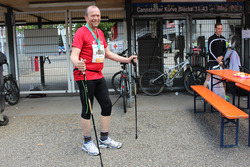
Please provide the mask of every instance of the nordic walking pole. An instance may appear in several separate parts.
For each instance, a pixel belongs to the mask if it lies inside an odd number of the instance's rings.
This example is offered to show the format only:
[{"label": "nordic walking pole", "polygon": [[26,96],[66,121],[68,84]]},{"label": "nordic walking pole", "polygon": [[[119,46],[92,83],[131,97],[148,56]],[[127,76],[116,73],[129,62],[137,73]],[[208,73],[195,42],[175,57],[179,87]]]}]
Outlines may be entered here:
[{"label": "nordic walking pole", "polygon": [[92,120],[93,127],[94,129],[95,136],[97,144],[97,149],[98,147],[99,154],[101,165],[101,167],[103,167],[102,157],[101,155],[98,139],[95,125],[94,118],[92,111],[91,102],[89,98],[88,92],[88,88],[87,86],[85,72],[82,72],[82,73],[84,77],[84,82],[83,84],[87,98],[89,107]]},{"label": "nordic walking pole", "polygon": [[[137,65],[132,58],[132,61],[131,61],[134,66],[135,78],[135,91],[134,89],[135,93],[134,91],[135,95],[134,94],[135,98],[135,127],[136,131],[135,138],[136,140],[138,138],[137,133],[137,96],[136,98],[137,90]],[[133,53],[136,54],[136,52]]]}]

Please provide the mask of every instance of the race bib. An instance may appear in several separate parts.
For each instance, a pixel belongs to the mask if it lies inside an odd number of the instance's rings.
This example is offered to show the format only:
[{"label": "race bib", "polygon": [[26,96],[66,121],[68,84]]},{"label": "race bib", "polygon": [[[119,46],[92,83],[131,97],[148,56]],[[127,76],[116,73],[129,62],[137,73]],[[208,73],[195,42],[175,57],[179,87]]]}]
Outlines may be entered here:
[{"label": "race bib", "polygon": [[94,45],[94,43],[92,46],[93,50],[93,54],[92,63],[103,63],[104,61],[105,54],[104,45],[101,45],[100,49],[98,49],[98,45]]}]

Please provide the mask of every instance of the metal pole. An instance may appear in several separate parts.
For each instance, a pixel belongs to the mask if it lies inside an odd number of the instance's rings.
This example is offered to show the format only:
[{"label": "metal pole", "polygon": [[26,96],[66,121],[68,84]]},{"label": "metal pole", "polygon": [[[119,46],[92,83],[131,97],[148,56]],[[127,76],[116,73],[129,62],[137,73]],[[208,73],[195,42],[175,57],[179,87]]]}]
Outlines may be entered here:
[{"label": "metal pole", "polygon": [[87,98],[89,107],[91,115],[92,121],[93,126],[96,140],[97,144],[97,149],[98,147],[99,154],[101,165],[101,167],[103,167],[103,165],[100,149],[97,135],[96,128],[94,120],[94,117],[92,111],[91,102],[89,98],[88,92],[88,88],[87,86],[85,72],[82,72],[83,76],[84,76],[84,80],[85,84],[83,84],[83,87],[85,87],[86,93],[85,91]]},{"label": "metal pole", "polygon": [[[129,55],[131,55],[132,51],[131,50],[131,28],[132,24],[131,9],[132,1],[130,0],[125,0],[126,21],[127,37],[128,54]],[[131,77],[132,73],[132,67],[129,63],[128,67],[129,79],[129,107],[132,107],[132,103],[133,99],[132,94],[132,79]]]}]

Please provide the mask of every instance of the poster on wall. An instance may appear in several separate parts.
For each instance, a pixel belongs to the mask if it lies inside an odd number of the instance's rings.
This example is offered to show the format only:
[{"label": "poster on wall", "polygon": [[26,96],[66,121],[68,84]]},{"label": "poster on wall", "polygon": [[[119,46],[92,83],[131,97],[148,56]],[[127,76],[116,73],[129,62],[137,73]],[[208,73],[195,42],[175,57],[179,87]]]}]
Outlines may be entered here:
[{"label": "poster on wall", "polygon": [[242,30],[242,38],[245,39],[249,39],[250,37],[250,30]]},{"label": "poster on wall", "polygon": [[108,44],[108,46],[110,50],[111,51],[118,54],[124,51],[125,50],[124,45],[124,41],[110,41]]},{"label": "poster on wall", "polygon": [[56,29],[26,29],[28,30],[24,30],[24,52],[26,56],[52,56],[59,55],[58,52],[58,30]]}]

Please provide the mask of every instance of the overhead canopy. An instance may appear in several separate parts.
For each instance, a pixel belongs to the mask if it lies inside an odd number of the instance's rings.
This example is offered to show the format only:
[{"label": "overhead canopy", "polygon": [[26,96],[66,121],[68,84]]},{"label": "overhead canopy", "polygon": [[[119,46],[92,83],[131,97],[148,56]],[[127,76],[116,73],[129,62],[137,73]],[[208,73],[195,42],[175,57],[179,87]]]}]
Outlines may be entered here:
[{"label": "overhead canopy", "polygon": [[[117,20],[125,18],[125,0],[97,0],[93,1],[89,0],[19,0],[21,1],[13,0],[0,0],[0,25],[4,23],[4,13],[7,13],[8,8],[13,10],[13,12],[29,12],[36,13],[33,18],[29,17],[25,18],[25,16],[23,15],[19,17],[17,16],[15,17],[16,23],[21,22],[25,22],[29,24],[37,21],[37,17],[41,17],[43,23],[56,22],[65,22],[65,16],[59,13],[55,13],[55,11],[70,10],[78,10],[84,12],[87,6],[92,5],[97,5],[101,10],[102,18],[105,20]],[[50,15],[40,15],[41,11],[46,11],[51,12],[53,11],[54,13]],[[76,15],[75,19],[84,19],[83,17],[79,18]]]},{"label": "overhead canopy", "polygon": [[[16,16],[16,23],[25,23],[29,24],[37,22],[37,17],[41,17],[43,24],[54,22],[58,23],[61,22],[65,22],[65,17],[59,13],[55,13],[55,11],[70,10],[80,10],[84,11],[85,8],[90,5],[97,5],[101,9],[102,19],[106,21],[109,20],[121,20],[126,17],[125,12],[125,6],[126,0],[19,0],[21,1],[13,0],[1,0],[0,5],[0,25],[4,25],[4,13],[7,13],[7,8],[11,9],[15,12],[30,12],[49,11],[53,11],[54,13],[50,15],[35,14],[33,18],[29,17],[25,18],[25,15],[21,15],[20,17]],[[150,3],[161,3],[186,2],[193,3],[201,2],[206,2],[208,1],[200,0],[150,0]],[[212,2],[243,2],[246,0],[215,0]],[[145,3],[145,0],[131,0],[132,3]],[[83,20],[83,17],[75,16],[71,16],[76,20]]]}]

